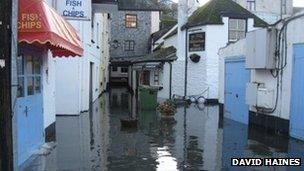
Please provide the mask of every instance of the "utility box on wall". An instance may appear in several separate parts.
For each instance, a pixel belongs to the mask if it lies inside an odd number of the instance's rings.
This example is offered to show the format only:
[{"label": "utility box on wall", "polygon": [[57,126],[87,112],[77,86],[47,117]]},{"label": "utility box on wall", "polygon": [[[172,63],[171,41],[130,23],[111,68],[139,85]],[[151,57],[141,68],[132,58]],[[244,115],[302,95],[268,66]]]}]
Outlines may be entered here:
[{"label": "utility box on wall", "polygon": [[276,45],[276,32],[275,28],[271,28],[273,29],[263,29],[257,30],[250,32],[247,33],[246,38],[246,68],[249,69],[275,69],[276,65],[276,59],[275,55]]},{"label": "utility box on wall", "polygon": [[258,107],[266,109],[272,109],[274,105],[274,90],[269,89],[262,86],[257,83],[248,83],[246,89],[246,104],[250,105],[251,106]]},{"label": "utility box on wall", "polygon": [[247,105],[256,106],[257,104],[257,98],[258,84],[254,83],[247,83],[246,90],[246,103]]}]

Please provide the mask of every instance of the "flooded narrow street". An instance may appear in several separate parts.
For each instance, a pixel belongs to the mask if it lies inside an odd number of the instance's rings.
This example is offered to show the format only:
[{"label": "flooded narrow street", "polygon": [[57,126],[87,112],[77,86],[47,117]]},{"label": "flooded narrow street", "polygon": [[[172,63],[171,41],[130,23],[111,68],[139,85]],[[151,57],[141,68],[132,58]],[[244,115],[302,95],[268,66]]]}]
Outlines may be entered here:
[{"label": "flooded narrow street", "polygon": [[[232,170],[231,166],[231,157],[253,157],[257,158],[284,157],[303,157],[304,151],[304,143],[276,135],[268,134],[263,130],[256,128],[247,128],[247,126],[221,117],[218,106],[201,106],[179,107],[174,119],[163,118],[155,111],[140,111],[135,108],[135,103],[125,89],[112,89],[110,93],[106,94],[93,104],[91,112],[82,114],[79,116],[57,116],[56,121],[56,137],[57,141],[55,147],[50,154],[35,158],[21,169],[26,170],[98,170],[206,170]],[[128,116],[137,117],[139,121],[139,125],[137,129],[122,129],[120,119]],[[295,168],[270,168],[273,170],[294,170]],[[251,170],[248,168],[239,168],[242,169]],[[303,170],[303,167],[297,170]]]}]

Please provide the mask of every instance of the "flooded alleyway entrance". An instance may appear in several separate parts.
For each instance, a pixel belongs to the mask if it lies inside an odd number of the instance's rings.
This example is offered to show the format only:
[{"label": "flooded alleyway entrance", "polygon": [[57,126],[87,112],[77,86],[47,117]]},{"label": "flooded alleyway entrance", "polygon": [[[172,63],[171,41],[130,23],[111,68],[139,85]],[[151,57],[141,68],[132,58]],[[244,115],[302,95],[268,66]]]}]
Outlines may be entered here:
[{"label": "flooded alleyway entrance", "polygon": [[[224,118],[220,115],[218,106],[198,106],[194,105],[187,107],[181,106],[173,119],[164,119],[155,111],[142,111],[134,109],[136,100],[131,101],[131,96],[126,89],[113,89],[93,104],[91,112],[82,114],[79,116],[57,116],[56,121],[56,139],[55,148],[48,154],[34,158],[21,168],[23,170],[82,170],[166,170],[231,170],[231,157],[253,157],[257,158],[284,157],[303,157],[304,151],[304,143],[284,137],[265,133],[265,131],[257,128],[247,128],[247,126]],[[120,119],[130,116],[137,117],[139,125],[137,129],[122,129]],[[303,170],[303,168],[290,168],[280,167],[279,170],[290,170],[294,169]]]}]

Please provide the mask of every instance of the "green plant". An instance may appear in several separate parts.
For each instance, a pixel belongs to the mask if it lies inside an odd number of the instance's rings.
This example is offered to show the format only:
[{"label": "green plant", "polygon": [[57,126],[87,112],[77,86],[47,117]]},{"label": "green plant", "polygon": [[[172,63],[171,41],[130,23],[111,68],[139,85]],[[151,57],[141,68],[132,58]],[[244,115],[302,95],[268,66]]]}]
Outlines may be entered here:
[{"label": "green plant", "polygon": [[166,100],[165,102],[159,105],[158,104],[157,110],[163,115],[169,116],[173,116],[177,111],[177,107],[173,101],[171,100]]}]

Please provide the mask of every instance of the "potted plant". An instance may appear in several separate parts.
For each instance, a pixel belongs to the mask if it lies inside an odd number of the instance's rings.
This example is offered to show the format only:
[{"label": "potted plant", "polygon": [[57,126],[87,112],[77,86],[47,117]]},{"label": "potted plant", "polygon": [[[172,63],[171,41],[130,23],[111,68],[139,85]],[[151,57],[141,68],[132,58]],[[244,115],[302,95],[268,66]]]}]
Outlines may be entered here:
[{"label": "potted plant", "polygon": [[173,117],[177,111],[177,107],[173,101],[169,100],[168,100],[163,103],[158,105],[157,109],[161,114],[162,116],[167,117]]}]

